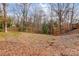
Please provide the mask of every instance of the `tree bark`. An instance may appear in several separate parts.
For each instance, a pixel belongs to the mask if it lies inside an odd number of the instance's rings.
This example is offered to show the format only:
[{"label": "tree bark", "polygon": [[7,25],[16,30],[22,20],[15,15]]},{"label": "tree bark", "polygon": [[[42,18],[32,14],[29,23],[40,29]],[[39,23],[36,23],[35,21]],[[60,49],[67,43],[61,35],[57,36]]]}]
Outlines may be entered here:
[{"label": "tree bark", "polygon": [[4,23],[4,27],[2,28],[4,28],[4,32],[7,32],[7,19],[6,15],[7,17],[6,9],[6,5],[7,4],[3,3],[3,10],[4,14],[3,12],[4,21],[3,19]]}]

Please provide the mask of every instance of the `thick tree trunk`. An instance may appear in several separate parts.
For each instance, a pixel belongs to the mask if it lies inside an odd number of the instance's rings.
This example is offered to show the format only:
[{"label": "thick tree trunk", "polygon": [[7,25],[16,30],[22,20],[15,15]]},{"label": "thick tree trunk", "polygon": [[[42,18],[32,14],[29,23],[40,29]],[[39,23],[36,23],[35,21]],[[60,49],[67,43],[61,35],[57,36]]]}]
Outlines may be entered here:
[{"label": "thick tree trunk", "polygon": [[4,32],[7,32],[7,22],[6,11],[6,5],[7,4],[3,3],[3,10],[4,14],[3,12],[4,20]]}]

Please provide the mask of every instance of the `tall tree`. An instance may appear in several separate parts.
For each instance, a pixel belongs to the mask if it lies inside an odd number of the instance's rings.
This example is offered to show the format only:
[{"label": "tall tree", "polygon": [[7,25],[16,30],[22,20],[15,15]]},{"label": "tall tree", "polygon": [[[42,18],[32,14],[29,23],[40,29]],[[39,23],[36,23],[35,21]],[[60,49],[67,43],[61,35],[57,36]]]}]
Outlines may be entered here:
[{"label": "tall tree", "polygon": [[23,3],[25,4],[22,4],[23,9],[22,10],[22,21],[21,19],[22,27],[22,31],[26,31],[27,25],[27,21],[28,17],[27,17],[30,6],[31,5],[27,3]]},{"label": "tall tree", "polygon": [[[63,21],[67,18],[66,16],[68,15],[68,12],[70,8],[69,8],[70,6],[69,6],[70,4],[67,3],[57,3],[57,4],[50,4],[51,5],[51,9],[52,9],[51,11],[54,11],[52,12],[52,15],[54,15],[54,17],[53,18],[56,19],[59,24],[58,24],[58,28],[60,29],[60,33],[62,33],[62,25],[63,25]],[[51,16],[52,17],[52,16]],[[57,19],[58,19],[58,20]]]},{"label": "tall tree", "polygon": [[74,4],[75,6],[74,2],[72,5],[71,12],[71,18],[70,23],[71,31],[73,28],[73,24],[72,24],[74,16]]},{"label": "tall tree", "polygon": [[4,19],[3,20],[4,24],[3,22],[4,26],[4,32],[7,32],[7,13],[6,8],[7,10],[6,6],[7,7],[6,3],[2,3],[3,7],[3,13]]}]

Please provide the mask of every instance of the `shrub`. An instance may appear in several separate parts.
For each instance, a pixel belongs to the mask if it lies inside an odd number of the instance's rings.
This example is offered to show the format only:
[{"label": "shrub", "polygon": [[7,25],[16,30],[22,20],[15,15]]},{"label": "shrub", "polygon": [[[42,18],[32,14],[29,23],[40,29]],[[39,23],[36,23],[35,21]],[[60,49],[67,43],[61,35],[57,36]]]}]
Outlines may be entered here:
[{"label": "shrub", "polygon": [[48,24],[44,23],[42,27],[42,31],[44,34],[48,34]]}]

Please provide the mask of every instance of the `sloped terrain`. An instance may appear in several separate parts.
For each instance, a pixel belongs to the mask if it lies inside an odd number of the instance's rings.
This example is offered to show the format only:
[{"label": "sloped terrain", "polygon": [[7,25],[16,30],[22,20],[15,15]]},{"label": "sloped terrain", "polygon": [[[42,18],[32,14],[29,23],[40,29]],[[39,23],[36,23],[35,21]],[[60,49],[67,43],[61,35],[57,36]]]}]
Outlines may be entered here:
[{"label": "sloped terrain", "polygon": [[38,34],[27,33],[19,32],[12,33],[12,32],[5,33],[1,32],[0,35],[0,55],[7,55],[9,56],[20,55],[18,56],[22,55],[37,56],[35,55],[40,56],[38,55],[43,56],[59,56],[57,55],[66,56],[79,55],[79,37],[78,30],[79,29],[75,30],[60,36],[54,36],[50,35]]},{"label": "sloped terrain", "polygon": [[79,34],[79,29],[75,29],[75,30],[70,31],[66,33],[63,34],[67,35],[78,34]]}]

